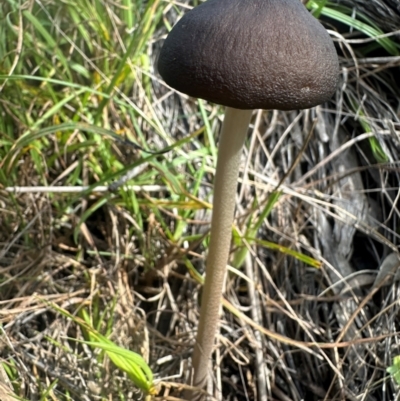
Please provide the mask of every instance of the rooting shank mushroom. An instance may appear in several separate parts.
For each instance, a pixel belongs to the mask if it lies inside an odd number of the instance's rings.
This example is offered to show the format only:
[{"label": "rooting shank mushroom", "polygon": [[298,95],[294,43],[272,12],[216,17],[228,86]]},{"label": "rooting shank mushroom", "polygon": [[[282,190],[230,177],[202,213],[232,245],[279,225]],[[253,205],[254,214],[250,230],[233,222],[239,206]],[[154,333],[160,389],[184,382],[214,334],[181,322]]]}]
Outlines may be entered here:
[{"label": "rooting shank mushroom", "polygon": [[[185,14],[169,33],[161,50],[158,61],[158,70],[167,84],[178,91],[219,104],[227,106],[219,144],[219,151],[214,186],[214,195],[210,242],[197,338],[193,356],[193,385],[202,388],[206,382],[208,366],[219,318],[219,311],[226,266],[228,261],[240,158],[253,108],[287,110],[310,108],[328,100],[336,90],[339,70],[337,55],[332,41],[326,30],[307,10],[299,0],[208,0]],[[199,394],[190,394],[187,399],[200,398]]]}]

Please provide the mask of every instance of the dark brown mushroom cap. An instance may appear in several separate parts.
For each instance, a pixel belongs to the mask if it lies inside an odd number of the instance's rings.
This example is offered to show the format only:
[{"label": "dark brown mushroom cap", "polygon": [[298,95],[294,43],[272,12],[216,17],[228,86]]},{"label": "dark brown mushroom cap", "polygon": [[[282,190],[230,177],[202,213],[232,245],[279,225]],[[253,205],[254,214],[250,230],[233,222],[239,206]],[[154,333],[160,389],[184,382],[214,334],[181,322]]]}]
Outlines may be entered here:
[{"label": "dark brown mushroom cap", "polygon": [[209,0],[185,14],[168,35],[159,55],[158,70],[168,85],[181,92],[219,104],[240,109],[273,109],[288,110],[309,108],[328,100],[335,91],[338,81],[338,58],[332,41],[326,30],[307,10],[299,0]]}]

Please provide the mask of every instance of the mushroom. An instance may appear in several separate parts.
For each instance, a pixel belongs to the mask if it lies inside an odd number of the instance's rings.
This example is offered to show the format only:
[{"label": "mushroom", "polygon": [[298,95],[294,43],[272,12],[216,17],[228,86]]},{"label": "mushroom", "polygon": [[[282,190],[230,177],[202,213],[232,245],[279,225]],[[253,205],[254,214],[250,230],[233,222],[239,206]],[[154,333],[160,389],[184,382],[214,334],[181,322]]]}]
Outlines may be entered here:
[{"label": "mushroom", "polygon": [[[169,33],[159,55],[158,70],[165,82],[173,88],[190,96],[201,98],[227,107],[221,132],[214,186],[213,210],[209,248],[196,344],[194,349],[192,385],[203,389],[206,382],[208,367],[219,319],[219,311],[222,291],[229,254],[241,152],[247,133],[253,109],[268,109],[289,110],[310,108],[330,99],[337,87],[339,69],[337,56],[333,42],[325,29],[307,10],[299,0],[208,0],[185,14]],[[187,399],[195,399],[195,394],[190,394]]]}]

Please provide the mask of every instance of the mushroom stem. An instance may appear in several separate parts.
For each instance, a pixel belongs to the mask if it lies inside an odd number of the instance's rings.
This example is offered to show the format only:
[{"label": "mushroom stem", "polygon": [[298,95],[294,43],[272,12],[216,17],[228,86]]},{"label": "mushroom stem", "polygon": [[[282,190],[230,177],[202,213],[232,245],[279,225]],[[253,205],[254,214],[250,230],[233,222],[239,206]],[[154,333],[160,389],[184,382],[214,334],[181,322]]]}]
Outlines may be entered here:
[{"label": "mushroom stem", "polygon": [[[209,249],[206,267],[206,276],[203,289],[199,324],[196,343],[193,354],[193,372],[192,383],[195,387],[203,388],[206,384],[210,358],[218,325],[222,293],[230,248],[238,178],[241,154],[253,110],[240,110],[227,107],[221,132],[214,186],[213,208]],[[201,399],[201,394],[186,394],[188,400]]]}]

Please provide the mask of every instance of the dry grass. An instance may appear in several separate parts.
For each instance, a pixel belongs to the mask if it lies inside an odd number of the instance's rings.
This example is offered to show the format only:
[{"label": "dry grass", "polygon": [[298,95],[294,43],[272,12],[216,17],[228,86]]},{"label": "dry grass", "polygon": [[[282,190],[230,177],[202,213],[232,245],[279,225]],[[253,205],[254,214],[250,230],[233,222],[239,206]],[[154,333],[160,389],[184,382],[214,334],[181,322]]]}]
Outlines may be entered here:
[{"label": "dry grass", "polygon": [[[141,1],[83,1],[74,15],[74,2],[31,1],[21,7],[9,0],[0,7],[0,133],[0,357],[17,396],[30,400],[139,400],[145,397],[100,351],[71,339],[87,340],[87,334],[78,323],[59,312],[61,308],[77,318],[89,314],[91,326],[118,344],[143,355],[155,375],[158,393],[148,399],[177,400],[188,376],[197,321],[209,221],[217,136],[221,120],[221,108],[174,93],[162,83],[152,67],[168,27],[192,4],[151,2],[159,8],[148,15]],[[332,102],[310,110],[298,112],[258,111],[254,113],[239,185],[232,263],[226,285],[220,332],[214,355],[209,389],[218,400],[352,400],[379,401],[400,399],[397,383],[385,372],[399,352],[399,284],[397,279],[399,234],[400,33],[393,33],[383,45],[321,14],[340,50],[341,84]],[[157,185],[157,192],[135,191],[122,187],[113,192],[99,193],[94,188],[81,194],[35,193],[12,194],[4,189],[11,186],[43,186],[107,185],[119,180],[128,170],[134,172],[128,184]],[[338,3],[363,13],[386,34],[400,26],[398,0],[334,1],[328,7],[337,10]],[[178,141],[167,154],[151,155],[104,136],[98,126],[122,134],[146,148],[161,149]],[[36,17],[56,43],[50,50],[48,40],[27,12]],[[137,35],[128,58],[124,58],[131,27]],[[90,125],[87,133],[76,129],[83,123]],[[151,27],[139,21],[150,14]],[[71,124],[61,132],[58,123]]]}]

